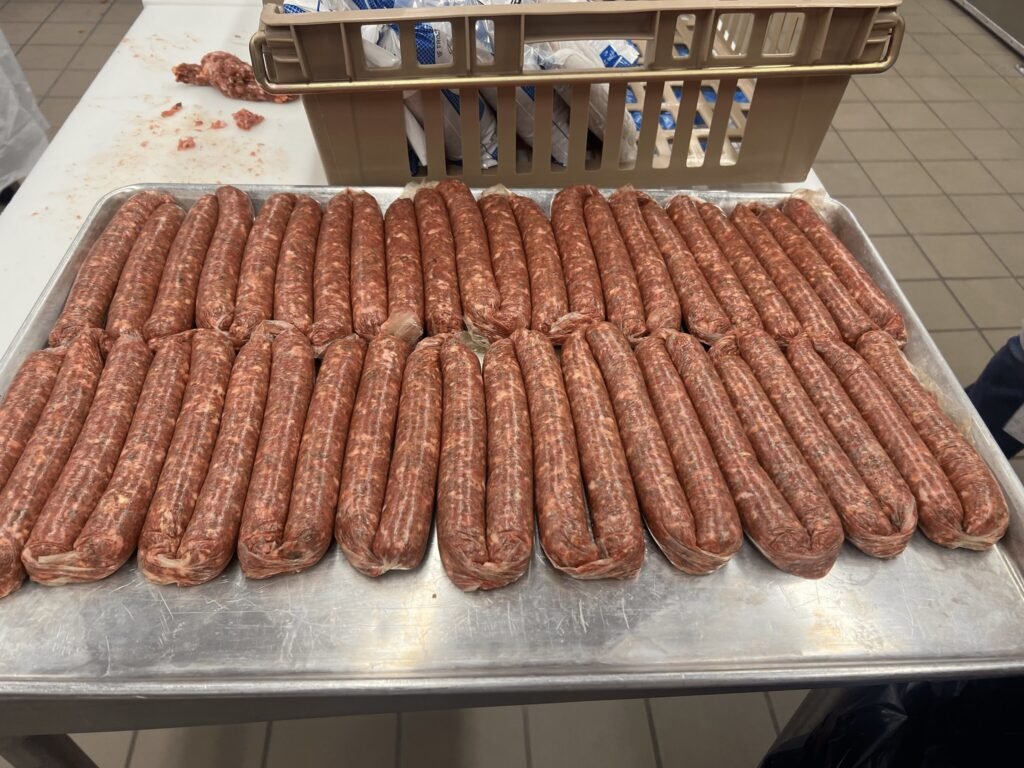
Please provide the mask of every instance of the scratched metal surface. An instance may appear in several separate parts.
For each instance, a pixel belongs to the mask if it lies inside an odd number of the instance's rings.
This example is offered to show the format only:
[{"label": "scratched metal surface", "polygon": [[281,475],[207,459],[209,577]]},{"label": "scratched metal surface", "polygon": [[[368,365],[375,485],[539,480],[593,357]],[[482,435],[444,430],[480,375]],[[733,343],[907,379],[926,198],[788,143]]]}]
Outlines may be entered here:
[{"label": "scratched metal surface", "polygon": [[[578,582],[556,573],[538,552],[525,579],[495,593],[462,594],[447,581],[433,542],[421,569],[373,580],[358,575],[335,549],[310,573],[247,583],[235,564],[213,583],[189,589],[151,585],[130,565],[98,584],[49,588],[31,584],[0,603],[0,696],[228,696],[264,694],[381,696],[584,690],[647,691],[824,684],[848,681],[995,673],[1024,669],[1024,597],[1020,573],[1024,489],[977,420],[951,372],[878,255],[845,206],[821,200],[836,230],[905,313],[910,334],[907,355],[943,394],[952,413],[978,442],[1010,500],[1013,518],[1009,536],[990,552],[945,551],[917,535],[904,555],[888,563],[868,558],[847,544],[833,571],[821,581],[808,581],[776,571],[749,543],[722,572],[696,579],[674,570],[649,541],[642,575],[633,582]],[[145,184],[114,192],[99,203],[0,365],[0,391],[25,355],[43,345],[85,251],[120,202]],[[728,208],[739,200],[779,201],[782,195],[702,194]],[[165,186],[187,204],[210,189],[196,186]],[[370,190],[386,205],[401,191],[383,188]],[[281,188],[247,188],[257,203]],[[325,200],[336,190],[294,188]],[[550,191],[531,193],[546,207]]]}]

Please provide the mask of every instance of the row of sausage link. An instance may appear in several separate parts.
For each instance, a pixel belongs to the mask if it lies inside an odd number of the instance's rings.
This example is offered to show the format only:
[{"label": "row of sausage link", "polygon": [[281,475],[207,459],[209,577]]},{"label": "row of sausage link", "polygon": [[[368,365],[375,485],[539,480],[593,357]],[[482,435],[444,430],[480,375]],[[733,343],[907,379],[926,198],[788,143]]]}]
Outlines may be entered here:
[{"label": "row of sausage link", "polygon": [[558,352],[543,332],[521,329],[487,346],[482,364],[463,333],[427,338],[417,345],[383,332],[368,342],[353,334],[329,343],[318,366],[309,338],[290,323],[263,321],[237,353],[231,335],[208,328],[146,342],[134,333],[84,329],[64,345],[36,352],[24,362],[0,409],[0,591],[8,595],[26,578],[49,584],[100,580],[119,569],[136,550],[143,575],[159,583],[198,585],[219,575],[235,555],[250,579],[305,570],[321,560],[334,536],[351,565],[369,577],[421,564],[435,519],[441,560],[453,583],[465,590],[500,588],[522,576],[531,560],[535,519],[543,549],[553,566],[579,579],[632,577],[642,568],[645,526],[670,563],[692,575],[713,572],[739,550],[744,532],[773,564],[796,575],[821,578],[833,566],[845,536],[866,554],[887,558],[903,552],[919,521],[925,536],[946,547],[988,548],[1003,535],[1009,522],[1006,502],[990,470],[916,377],[892,336],[877,330],[863,334],[854,348],[831,336],[798,335],[782,350],[764,328],[740,329],[705,349],[694,336],[663,328],[632,345],[614,322],[577,327]]},{"label": "row of sausage link", "polygon": [[50,339],[55,346],[86,327],[104,327],[114,335],[130,331],[151,340],[197,327],[226,331],[239,347],[261,322],[273,319],[291,323],[321,351],[330,341],[355,333],[369,340],[381,330],[410,339],[470,329],[492,342],[522,329],[538,330],[560,344],[578,327],[608,319],[632,342],[663,329],[684,328],[708,344],[733,330],[762,327],[781,345],[800,335],[840,338],[853,345],[866,332],[881,328],[902,344],[907,336],[901,315],[808,202],[792,197],[781,210],[761,205],[737,205],[729,216],[712,204],[677,195],[664,207],[628,186],[606,198],[590,186],[561,189],[552,202],[550,220],[535,202],[497,186],[476,200],[464,183],[449,180],[408,190],[383,213],[374,197],[349,189],[333,197],[324,208],[309,196],[282,193],[269,196],[254,219],[249,197],[230,186],[200,198],[186,214],[167,194],[143,191],[123,205],[88,254]]}]

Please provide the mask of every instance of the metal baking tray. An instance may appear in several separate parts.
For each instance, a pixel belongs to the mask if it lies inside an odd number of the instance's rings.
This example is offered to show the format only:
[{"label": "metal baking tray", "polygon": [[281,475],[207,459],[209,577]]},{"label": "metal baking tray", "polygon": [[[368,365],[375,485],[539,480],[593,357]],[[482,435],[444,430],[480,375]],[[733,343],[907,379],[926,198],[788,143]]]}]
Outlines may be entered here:
[{"label": "metal baking tray", "polygon": [[[133,562],[101,583],[53,588],[30,584],[0,603],[0,701],[22,696],[54,698],[154,697],[329,696],[393,702],[414,697],[441,705],[459,695],[581,698],[589,691],[633,695],[716,689],[803,687],[844,682],[995,674],[1024,671],[1024,550],[1024,491],[879,255],[846,206],[825,199],[826,214],[841,237],[907,317],[909,359],[938,389],[995,473],[1009,501],[1012,519],[1008,536],[996,547],[984,553],[945,550],[916,535],[904,555],[888,563],[869,558],[847,544],[829,576],[813,582],[779,572],[748,543],[729,565],[716,574],[693,578],[673,569],[650,540],[641,576],[630,582],[579,582],[556,572],[538,550],[527,576],[507,589],[464,595],[448,582],[433,541],[421,568],[370,580],[349,567],[336,547],[309,573],[246,582],[236,563],[212,583],[189,589],[155,586],[141,577]],[[189,204],[214,187],[193,185],[138,185],[113,191],[97,204],[0,364],[0,392],[28,353],[43,346],[87,250],[120,203],[139,189],[162,187]],[[726,208],[742,201],[778,202],[784,194],[699,193]],[[257,204],[285,187],[243,187]],[[337,188],[286,188],[326,201]],[[370,188],[383,206],[400,194],[397,188]],[[552,191],[526,191],[547,209]]]}]

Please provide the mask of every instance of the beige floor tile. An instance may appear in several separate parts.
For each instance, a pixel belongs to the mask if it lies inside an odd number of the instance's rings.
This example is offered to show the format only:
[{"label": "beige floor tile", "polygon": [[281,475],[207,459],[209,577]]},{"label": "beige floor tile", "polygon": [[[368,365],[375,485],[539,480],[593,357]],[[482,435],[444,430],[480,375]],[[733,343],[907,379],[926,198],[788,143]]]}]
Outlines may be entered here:
[{"label": "beige floor tile", "polygon": [[986,160],[1024,159],[1024,149],[1009,132],[1001,129],[960,129],[954,132],[957,136],[972,152],[978,159]]},{"label": "beige floor tile", "polygon": [[931,335],[962,386],[965,386],[973,382],[991,359],[992,352],[986,340],[979,331],[933,331]]},{"label": "beige floor tile", "polygon": [[891,128],[896,129],[942,129],[946,126],[935,113],[923,102],[916,101],[907,103],[891,102],[878,103],[876,107]]},{"label": "beige floor tile", "polygon": [[907,20],[907,30],[916,35],[927,35],[948,34],[950,31],[938,18],[930,16],[916,16]]},{"label": "beige floor tile", "polygon": [[69,45],[41,45],[27,44],[17,52],[16,56],[23,70],[36,69],[63,69],[77,52],[79,48]]},{"label": "beige floor tile", "polygon": [[[260,763],[262,759],[266,738],[267,723],[152,730],[139,732],[132,756],[131,768],[249,768]],[[302,764],[298,759],[291,764]]]},{"label": "beige floor tile", "polygon": [[1014,194],[1013,196],[1018,205],[1024,208],[1024,194]]},{"label": "beige floor tile", "polygon": [[958,303],[954,296],[941,280],[923,280],[917,281],[901,282],[900,286],[911,305],[926,327],[931,331],[938,330],[971,329],[972,325],[971,320]]},{"label": "beige floor tile", "polygon": [[989,111],[1004,128],[1011,129],[1018,129],[1024,125],[1024,102],[994,102],[985,104],[985,108]]},{"label": "beige floor tile", "polygon": [[48,21],[41,25],[31,39],[31,44],[56,45],[80,45],[85,42],[94,25],[90,22],[66,23]]},{"label": "beige floor tile", "polygon": [[984,167],[993,175],[1004,190],[1013,194],[1024,194],[1024,160],[990,160],[984,162]]},{"label": "beige floor tile", "polygon": [[51,129],[58,129],[62,124],[78,103],[78,98],[47,97],[39,105],[42,112],[50,124]]},{"label": "beige floor tile", "polygon": [[902,76],[943,76],[948,73],[940,64],[938,60],[929,54],[925,53],[913,54],[915,53],[906,54],[902,52],[893,68]]},{"label": "beige floor tile", "polygon": [[806,697],[809,692],[808,690],[796,690],[770,691],[768,695],[774,708],[780,731],[785,728],[791,718]]},{"label": "beige floor tile", "polygon": [[1007,51],[1006,46],[997,38],[986,30],[982,29],[975,34],[965,34],[959,35],[959,39],[967,45],[973,52],[983,55],[1001,53]]},{"label": "beige floor tile", "polygon": [[61,97],[81,97],[91,84],[97,73],[94,71],[69,69],[62,73],[51,89],[49,95]]},{"label": "beige floor tile", "polygon": [[489,768],[527,768],[527,751],[523,707],[497,707],[412,713],[403,714],[401,720],[400,768],[475,768],[480,765]]},{"label": "beige floor tile", "polygon": [[925,49],[917,41],[913,36],[905,33],[901,50],[901,54],[918,53],[926,53]]},{"label": "beige floor tile", "polygon": [[867,98],[873,102],[910,102],[918,100],[917,94],[898,73],[891,76],[873,76],[861,78],[860,87]]},{"label": "beige floor tile", "polygon": [[858,163],[830,163],[820,162],[815,164],[814,169],[826,188],[832,196],[870,196],[878,193],[868,177]]},{"label": "beige floor tile", "polygon": [[970,94],[954,81],[947,77],[908,77],[907,82],[920,98],[930,101],[963,101],[971,98]]},{"label": "beige floor tile", "polygon": [[915,239],[943,278],[1001,277],[1009,276],[1009,272],[986,243],[979,235],[964,234],[962,235],[919,235]]},{"label": "beige floor tile", "polygon": [[1021,99],[1020,93],[1003,78],[996,76],[960,76],[956,78],[960,84],[976,100],[984,102],[999,101],[1016,101]]},{"label": "beige floor tile", "polygon": [[952,161],[945,160],[941,161],[925,161],[924,166],[944,192],[951,194],[990,194],[1002,192],[1002,188],[995,178],[978,161],[968,160]]},{"label": "beige floor tile", "polygon": [[843,101],[852,103],[859,102],[863,102],[868,100],[864,93],[855,80],[851,78],[843,95]]},{"label": "beige floor tile", "polygon": [[389,768],[395,764],[398,738],[397,715],[384,714],[272,722],[264,768],[293,768],[297,766],[337,766],[344,755],[345,764],[360,768],[367,766]]},{"label": "beige floor tile", "polygon": [[69,69],[97,70],[101,68],[114,50],[114,46],[108,45],[103,46],[89,45],[84,45],[78,51],[69,64]]},{"label": "beige floor tile", "polygon": [[838,133],[832,130],[828,131],[818,152],[817,157],[817,161],[825,162],[842,161],[853,161],[853,156],[842,141]]},{"label": "beige floor tile", "polygon": [[1020,331],[1020,326],[1000,329],[987,329],[982,331],[983,335],[991,348],[993,352],[997,351],[1012,337],[1019,335]]},{"label": "beige floor tile", "polygon": [[535,705],[528,707],[529,735],[532,768],[564,768],[571,765],[588,766],[595,768],[654,768],[656,761],[644,700],[624,700],[620,701],[592,701],[575,703]]},{"label": "beige floor tile", "polygon": [[1021,322],[1024,317],[1024,289],[1014,278],[983,278],[979,279],[946,281],[948,285],[979,328],[996,328],[1009,327]]},{"label": "beige floor tile", "polygon": [[944,160],[969,159],[973,157],[969,149],[960,142],[952,132],[935,130],[929,131],[912,131],[898,131],[897,134],[918,160]]},{"label": "beige floor tile", "polygon": [[0,21],[4,24],[3,28],[6,36],[8,22],[43,22],[59,4],[55,2],[45,2],[33,0],[33,2],[27,3],[22,2],[16,3],[8,3],[0,8]]},{"label": "beige floor tile", "polygon": [[867,103],[840,103],[832,122],[833,128],[842,131],[852,131],[886,129],[886,124],[882,117],[874,107]]},{"label": "beige floor tile", "polygon": [[37,31],[41,25],[36,22],[8,22],[4,21],[0,27],[1,28],[8,42],[15,50],[22,45],[28,42]]},{"label": "beige floor tile", "polygon": [[936,57],[941,58],[945,55],[950,55],[970,53],[971,49],[955,35],[947,31],[939,34],[923,34],[915,33],[915,38],[925,50]]},{"label": "beige floor tile", "polygon": [[1011,461],[1011,466],[1015,471],[1019,479],[1024,483],[1024,458],[1016,458]]},{"label": "beige floor tile", "polygon": [[1012,274],[1019,277],[1024,275],[1024,233],[1010,233],[1008,234],[988,234],[984,236],[986,242]]},{"label": "beige floor tile", "polygon": [[996,72],[983,58],[972,52],[940,56],[939,61],[946,72],[955,76],[996,76]]},{"label": "beige floor tile", "polygon": [[[776,736],[767,703],[762,693],[744,693],[651,699],[650,704],[658,742],[662,765],[690,768],[719,768],[757,765],[770,747]],[[729,736],[737,733],[737,728],[742,730],[743,738]]]},{"label": "beige floor tile", "polygon": [[91,45],[95,45],[116,46],[130,29],[131,23],[100,23],[94,29],[86,42]]},{"label": "beige floor tile", "polygon": [[104,17],[104,22],[133,22],[141,11],[141,6],[118,3],[107,12]]},{"label": "beige floor tile", "polygon": [[1009,195],[952,195],[951,199],[977,231],[982,234],[1016,232],[1024,232],[1024,211]]},{"label": "beige floor tile", "polygon": [[72,734],[72,738],[99,768],[124,768],[130,748],[133,734],[132,730],[117,732]]},{"label": "beige floor tile", "polygon": [[983,27],[969,15],[965,13],[961,16],[954,16],[941,19],[941,23],[948,29],[955,34],[974,34],[985,31]]},{"label": "beige floor tile", "polygon": [[895,196],[886,200],[910,234],[951,234],[972,232],[971,226],[949,199],[944,196]]},{"label": "beige floor tile", "polygon": [[909,279],[926,279],[939,277],[912,236],[905,235],[900,236],[891,236],[873,237],[872,241],[892,273],[898,280]]},{"label": "beige floor tile", "polygon": [[100,3],[62,3],[50,16],[49,21],[60,22],[99,22],[109,8],[110,4]]},{"label": "beige floor tile", "polygon": [[[896,162],[864,162],[863,166],[867,175],[883,195],[932,194],[939,194],[941,190],[918,162],[914,161],[900,161]],[[825,181],[825,187],[831,191],[829,184]]]},{"label": "beige floor tile", "polygon": [[844,142],[858,161],[862,162],[876,160],[911,160],[912,156],[910,151],[893,131],[883,130],[844,131],[839,130]]},{"label": "beige floor tile", "polygon": [[869,235],[875,236],[884,235],[897,235],[902,234],[906,231],[898,218],[883,198],[879,197],[849,197],[841,201],[852,210],[857,220]]},{"label": "beige floor tile", "polygon": [[930,104],[930,108],[937,114],[947,127],[955,129],[960,128],[977,128],[981,129],[998,128],[999,124],[993,116],[979,104],[973,101],[964,102],[939,102]]},{"label": "beige floor tile", "polygon": [[1009,78],[1020,77],[1019,73],[1016,68],[1021,60],[1010,52],[1002,52],[1002,53],[983,55],[982,58],[996,74]]},{"label": "beige floor tile", "polygon": [[61,73],[60,70],[52,69],[54,70],[25,70],[24,73],[34,95],[38,101],[42,99]]}]

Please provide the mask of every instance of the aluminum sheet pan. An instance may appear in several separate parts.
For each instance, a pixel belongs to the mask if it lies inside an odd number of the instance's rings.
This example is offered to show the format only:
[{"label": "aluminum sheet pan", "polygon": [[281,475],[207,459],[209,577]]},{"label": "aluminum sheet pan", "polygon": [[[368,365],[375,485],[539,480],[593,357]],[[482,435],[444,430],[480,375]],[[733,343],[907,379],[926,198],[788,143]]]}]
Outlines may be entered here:
[{"label": "aluminum sheet pan", "polygon": [[[213,583],[186,589],[148,584],[132,563],[101,583],[53,588],[30,584],[0,603],[0,697],[27,695],[54,697],[326,695],[396,698],[482,693],[564,693],[578,697],[587,690],[632,693],[795,686],[903,678],[993,674],[1024,670],[1024,594],[1021,576],[1024,489],[978,419],[952,373],[876,251],[847,208],[826,199],[826,213],[839,234],[906,316],[910,340],[905,351],[913,363],[944,394],[955,418],[965,426],[1000,481],[1011,507],[1010,533],[1000,545],[985,553],[943,550],[918,533],[905,553],[889,563],[866,557],[848,544],[828,577],[809,582],[773,568],[748,542],[724,570],[706,577],[687,576],[672,568],[649,540],[642,574],[633,582],[579,582],[559,574],[537,552],[527,577],[510,587],[490,593],[462,594],[448,582],[433,541],[422,568],[371,580],[356,573],[334,547],[320,565],[305,574],[246,582],[236,564]],[[5,388],[24,356],[43,345],[87,249],[121,201],[147,184],[113,191],[97,205],[0,365],[0,389]],[[784,195],[699,194],[728,208],[740,201],[777,202]],[[189,204],[210,186],[162,186]],[[401,193],[397,188],[370,189],[384,206]],[[281,188],[250,187],[245,189],[257,203]],[[326,201],[337,189],[295,188]],[[551,191],[527,192],[548,207]]]}]

